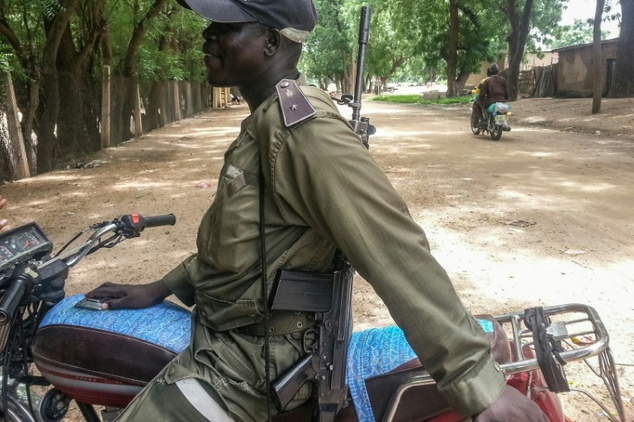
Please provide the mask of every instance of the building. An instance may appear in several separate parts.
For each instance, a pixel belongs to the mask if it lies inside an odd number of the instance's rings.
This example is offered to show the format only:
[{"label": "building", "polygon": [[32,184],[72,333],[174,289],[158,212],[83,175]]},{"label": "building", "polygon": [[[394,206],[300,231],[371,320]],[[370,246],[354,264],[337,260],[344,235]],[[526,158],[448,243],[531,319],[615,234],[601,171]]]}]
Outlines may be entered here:
[{"label": "building", "polygon": [[[556,67],[556,86],[557,84],[556,96],[561,97],[591,97],[593,93],[593,60],[592,55],[593,43],[569,46],[554,50],[559,56],[558,64]],[[601,51],[602,57],[603,83],[602,95],[606,95],[610,88],[612,71],[613,70],[616,58],[618,38],[602,41]]]},{"label": "building", "polygon": [[[520,67],[520,72],[527,71],[537,67],[545,67],[557,63],[558,59],[558,54],[554,51],[546,51],[539,55],[532,53],[526,54],[524,59]],[[486,71],[490,64],[489,62],[482,62],[480,66],[480,72],[478,73],[471,74],[464,86],[477,86],[482,79],[486,77]],[[508,67],[508,60],[506,54],[503,59],[496,62],[502,71]]]}]

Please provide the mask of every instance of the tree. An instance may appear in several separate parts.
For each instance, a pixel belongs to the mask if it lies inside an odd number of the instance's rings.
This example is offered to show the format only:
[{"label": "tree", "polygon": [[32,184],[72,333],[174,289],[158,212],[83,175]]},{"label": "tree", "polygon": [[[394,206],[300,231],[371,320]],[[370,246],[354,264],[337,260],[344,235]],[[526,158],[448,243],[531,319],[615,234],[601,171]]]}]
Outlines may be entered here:
[{"label": "tree", "polygon": [[[133,0],[129,2],[100,0],[3,0],[0,4],[0,63],[7,63],[14,81],[18,105],[22,113],[21,126],[27,149],[32,149],[31,139],[37,137],[37,153],[27,155],[37,155],[37,164],[32,173],[50,171],[53,167],[55,158],[74,153],[92,152],[100,148],[99,135],[101,69],[103,64],[115,64],[115,74],[129,76],[136,82],[140,77],[150,82],[159,78],[202,79],[203,70],[200,47],[204,19],[192,13],[174,13],[182,8],[172,0]],[[136,91],[136,84],[129,84],[120,95],[125,98]],[[120,105],[120,114],[129,116],[132,105],[129,100],[127,105]],[[123,124],[119,131],[126,140],[130,132],[128,125]],[[196,48],[191,47],[196,39]],[[158,26],[161,30],[151,31]]]},{"label": "tree", "polygon": [[385,86],[397,71],[402,68],[407,61],[412,57],[413,53],[412,44],[409,39],[405,39],[398,36],[391,23],[389,13],[385,7],[378,7],[373,11],[370,37],[365,64],[366,73],[378,79],[380,86]]},{"label": "tree", "polygon": [[508,47],[508,62],[507,79],[509,98],[512,101],[517,99],[520,68],[526,46],[531,35],[531,31],[535,31],[543,35],[551,32],[557,25],[561,18],[562,0],[501,0],[498,5],[507,17],[509,26],[507,39]]},{"label": "tree", "polygon": [[454,0],[447,2],[438,0],[422,3],[415,0],[403,0],[405,1],[389,3],[393,24],[401,38],[412,41],[414,45],[414,54],[421,55],[428,68],[445,68],[448,79],[448,95],[459,95],[469,75],[478,70],[482,60],[496,60],[500,54],[499,34],[503,24],[503,20],[499,13],[492,13],[487,3],[477,0]]},{"label": "tree", "polygon": [[53,160],[58,146],[57,137],[55,130],[57,125],[60,109],[60,93],[59,76],[57,70],[57,63],[58,53],[64,34],[68,29],[69,22],[80,0],[60,0],[60,7],[51,17],[45,18],[46,38],[40,63],[41,69],[41,78],[40,82],[41,90],[37,112],[38,123],[36,130],[38,137],[37,160],[37,172],[45,172],[53,169]]},{"label": "tree", "polygon": [[605,0],[597,0],[594,23],[593,42],[593,91],[592,114],[600,113],[603,82],[602,60],[601,41],[601,24]]},{"label": "tree", "polygon": [[354,34],[358,28],[358,15],[354,15],[357,19],[353,21],[345,0],[315,0],[315,6],[319,15],[319,19],[305,46],[301,64],[303,70],[309,78],[319,81],[320,84],[324,89],[329,81],[335,81],[344,92],[351,92],[351,79],[353,63],[353,53],[356,40]]},{"label": "tree", "polygon": [[634,0],[620,0],[621,8],[621,27],[619,39],[617,46],[617,54],[611,86],[609,94],[610,97],[625,97],[634,96],[634,56],[633,52],[634,38]]},{"label": "tree", "polygon": [[[569,46],[589,43],[593,41],[593,35],[594,27],[593,20],[586,20],[576,19],[572,25],[564,25],[554,28],[552,36],[544,39],[544,44],[551,49],[556,49]],[[601,39],[606,39],[608,32],[602,30],[601,35]]]},{"label": "tree", "polygon": [[526,0],[522,8],[515,0],[505,0],[505,10],[510,22],[511,29],[507,38],[508,44],[508,67],[507,78],[509,99],[512,101],[517,99],[518,95],[518,91],[519,71],[525,48],[527,39],[530,29],[530,17],[532,12],[533,0]]},{"label": "tree", "polygon": [[132,134],[130,131],[130,117],[133,112],[136,95],[136,88],[138,83],[137,66],[139,52],[144,38],[154,20],[162,10],[168,0],[153,0],[144,12],[141,6],[140,0],[135,0],[131,5],[132,31],[129,36],[122,59],[115,68],[116,74],[121,77],[120,94],[121,101],[116,103],[117,107],[115,113],[119,114],[120,118],[116,120],[120,126],[114,130],[114,143],[118,144],[130,138]]}]

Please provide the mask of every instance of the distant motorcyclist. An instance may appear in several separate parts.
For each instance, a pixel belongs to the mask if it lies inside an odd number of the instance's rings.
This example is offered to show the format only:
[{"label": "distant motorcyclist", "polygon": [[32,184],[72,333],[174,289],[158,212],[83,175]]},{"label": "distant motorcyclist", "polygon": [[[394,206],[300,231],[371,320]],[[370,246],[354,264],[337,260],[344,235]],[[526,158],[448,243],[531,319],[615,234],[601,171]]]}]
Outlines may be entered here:
[{"label": "distant motorcyclist", "polygon": [[504,102],[508,101],[507,83],[505,78],[499,75],[499,67],[496,63],[492,63],[488,69],[490,76],[483,81],[479,96],[479,101],[480,108],[478,109],[479,119],[483,119],[484,111],[492,104],[498,102]]}]

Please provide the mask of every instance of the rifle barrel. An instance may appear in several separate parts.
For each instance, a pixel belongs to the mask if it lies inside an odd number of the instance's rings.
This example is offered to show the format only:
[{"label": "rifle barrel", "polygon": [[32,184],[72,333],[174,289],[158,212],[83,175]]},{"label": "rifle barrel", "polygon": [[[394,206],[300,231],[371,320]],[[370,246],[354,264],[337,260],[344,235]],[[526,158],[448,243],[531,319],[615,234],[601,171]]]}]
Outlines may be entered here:
[{"label": "rifle barrel", "polygon": [[352,121],[359,121],[360,117],[361,101],[363,86],[363,76],[366,46],[367,46],[369,37],[371,10],[369,6],[365,5],[361,9],[360,23],[359,28],[359,48],[357,62],[357,67],[354,98],[352,106],[353,110]]}]

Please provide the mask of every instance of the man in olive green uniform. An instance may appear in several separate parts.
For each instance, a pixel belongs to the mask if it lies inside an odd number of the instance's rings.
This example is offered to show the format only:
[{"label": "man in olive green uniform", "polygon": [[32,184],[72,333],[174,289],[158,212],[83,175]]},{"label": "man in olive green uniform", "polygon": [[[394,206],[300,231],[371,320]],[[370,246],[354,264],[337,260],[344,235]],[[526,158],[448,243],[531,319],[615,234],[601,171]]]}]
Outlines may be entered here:
[{"label": "man in olive green uniform", "polygon": [[[187,6],[213,22],[203,33],[205,60],[212,86],[237,86],[252,113],[242,123],[240,135],[227,149],[215,199],[201,223],[197,239],[197,252],[160,280],[143,286],[107,284],[88,294],[93,297],[112,297],[105,308],[138,308],[153,305],[173,293],[187,305],[194,305],[192,344],[149,384],[120,417],[120,421],[267,421],[271,404],[266,401],[266,377],[263,334],[263,302],[259,198],[261,176],[264,187],[263,203],[266,270],[269,291],[278,270],[330,271],[336,249],[340,249],[362,277],[372,284],[450,404],[463,415],[479,415],[476,421],[547,421],[534,403],[507,385],[491,355],[488,339],[459,300],[444,270],[430,254],[425,234],[410,215],[405,204],[325,92],[306,85],[296,67],[305,38],[315,25],[316,13],[311,0],[184,0]],[[283,373],[304,355],[303,337],[310,322],[304,314],[272,313],[269,351],[270,380]],[[297,394],[291,407],[307,399],[308,389]]]}]

